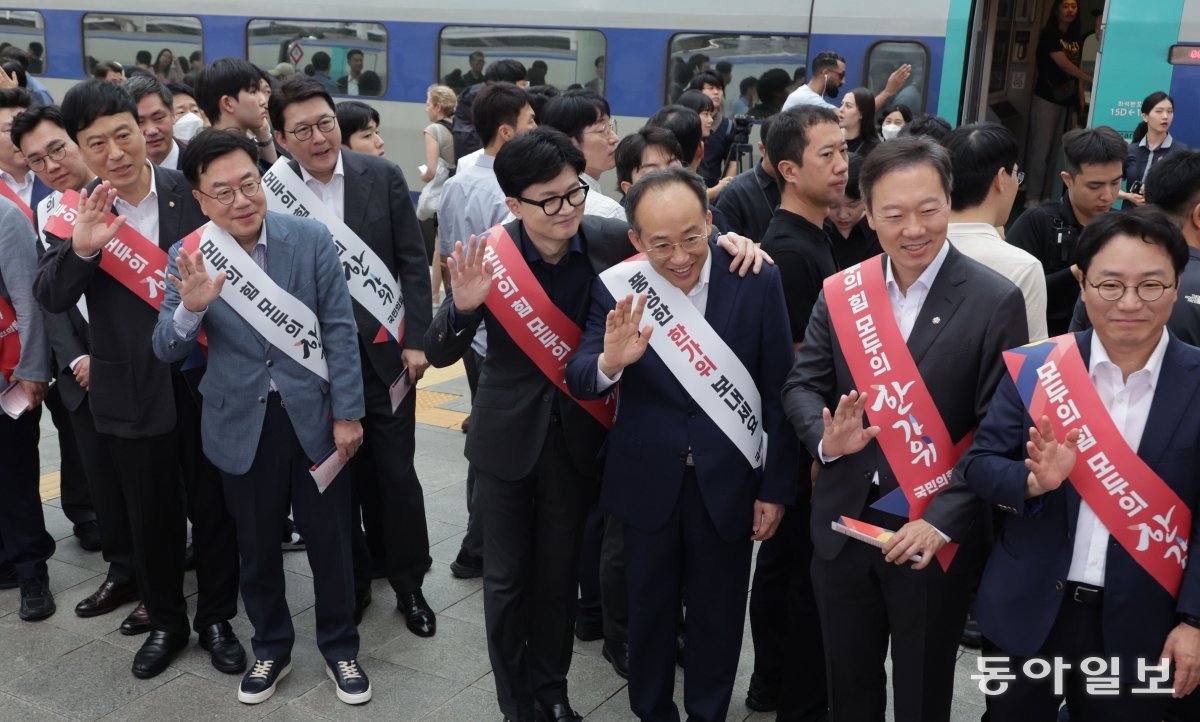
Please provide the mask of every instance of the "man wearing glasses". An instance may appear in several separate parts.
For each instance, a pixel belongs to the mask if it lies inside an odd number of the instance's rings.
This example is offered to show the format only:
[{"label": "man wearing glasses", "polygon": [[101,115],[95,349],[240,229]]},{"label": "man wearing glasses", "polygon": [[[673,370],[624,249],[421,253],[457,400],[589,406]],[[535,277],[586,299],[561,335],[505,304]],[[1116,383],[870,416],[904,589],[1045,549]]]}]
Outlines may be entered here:
[{"label": "man wearing glasses", "polygon": [[[1172,700],[1191,694],[1200,679],[1200,568],[1188,562],[1188,546],[1196,527],[1200,486],[1196,474],[1200,418],[1192,412],[1198,403],[1200,354],[1164,328],[1178,298],[1178,281],[1188,259],[1188,247],[1176,224],[1161,210],[1147,206],[1121,214],[1110,212],[1095,216],[1082,232],[1074,259],[1082,275],[1079,292],[1092,328],[1004,353],[1007,373],[960,467],[967,488],[1004,512],[1001,542],[992,549],[975,608],[990,654],[1016,677],[988,700],[992,721],[1052,719],[1065,696],[1072,718],[1104,721],[1161,720]],[[1027,674],[1032,656],[1055,661],[1057,680]],[[1107,693],[1096,693],[1097,674],[1112,678]],[[1158,693],[1131,693],[1155,687]]]},{"label": "man wearing glasses", "polygon": [[602,175],[615,167],[615,152],[620,139],[608,102],[594,90],[569,90],[556,98],[551,99],[541,114],[543,124],[557,129],[567,134],[584,155],[586,164],[585,171],[581,177],[590,188],[585,208],[585,214],[625,220],[625,212],[621,204],[605,195],[602,191],[599,180]]},{"label": "man wearing glasses", "polygon": [[[321,490],[308,471],[335,455],[342,464],[355,454],[363,440],[362,376],[350,297],[329,231],[317,221],[269,212],[256,165],[258,157],[254,143],[243,135],[206,130],[192,140],[182,157],[183,170],[203,211],[213,221],[172,248],[168,272],[169,285],[154,332],[154,352],[168,363],[183,359],[194,349],[201,329],[207,334],[208,364],[204,385],[203,437],[205,452],[220,470],[229,506],[235,518],[241,562],[241,586],[245,609],[254,627],[253,646],[256,660],[239,685],[238,700],[249,705],[266,701],[289,672],[294,631],[285,596],[279,521],[290,505],[305,536],[316,600],[316,637],[339,700],[357,705],[371,700],[371,685],[356,660],[360,640],[355,625],[351,576],[349,475],[344,469]],[[285,312],[318,339],[323,353],[319,363],[285,331],[281,336],[262,310],[264,301]]]}]

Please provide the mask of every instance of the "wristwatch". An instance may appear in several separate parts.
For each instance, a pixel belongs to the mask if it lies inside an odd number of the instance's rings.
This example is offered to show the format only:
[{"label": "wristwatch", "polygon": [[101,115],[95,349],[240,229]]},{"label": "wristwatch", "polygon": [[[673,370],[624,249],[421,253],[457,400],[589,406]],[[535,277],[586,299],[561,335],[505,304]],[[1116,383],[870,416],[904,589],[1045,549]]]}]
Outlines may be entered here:
[{"label": "wristwatch", "polygon": [[272,144],[272,139],[263,140],[259,140],[255,139],[255,143],[262,148],[270,147]]},{"label": "wristwatch", "polygon": [[1200,618],[1192,616],[1184,615],[1180,621],[1185,624],[1194,628],[1200,629]]}]

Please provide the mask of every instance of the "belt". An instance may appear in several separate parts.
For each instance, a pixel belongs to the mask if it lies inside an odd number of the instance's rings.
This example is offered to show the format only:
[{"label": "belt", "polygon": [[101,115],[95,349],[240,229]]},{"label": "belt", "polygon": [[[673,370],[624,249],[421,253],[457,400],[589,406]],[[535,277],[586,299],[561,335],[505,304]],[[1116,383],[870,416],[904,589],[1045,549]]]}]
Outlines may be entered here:
[{"label": "belt", "polygon": [[1064,590],[1067,598],[1077,603],[1089,606],[1098,606],[1102,603],[1103,595],[1103,589],[1067,580]]}]

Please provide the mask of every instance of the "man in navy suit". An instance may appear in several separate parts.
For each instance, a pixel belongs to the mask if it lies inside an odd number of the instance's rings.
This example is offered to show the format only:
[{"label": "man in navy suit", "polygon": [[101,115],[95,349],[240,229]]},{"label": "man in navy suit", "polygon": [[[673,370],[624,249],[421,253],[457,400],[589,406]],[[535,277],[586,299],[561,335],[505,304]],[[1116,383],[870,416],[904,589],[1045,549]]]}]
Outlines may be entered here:
[{"label": "man in navy suit", "polygon": [[[794,502],[799,468],[797,444],[784,415],[779,395],[793,357],[780,274],[772,267],[743,278],[728,270],[730,256],[709,240],[712,230],[703,180],[684,168],[669,168],[648,174],[631,187],[626,200],[632,226],[628,237],[646,256],[653,271],[645,274],[661,287],[678,289],[707,322],[709,337],[729,345],[722,370],[740,362],[763,400],[755,412],[771,442],[764,462],[756,466],[729,436],[728,421],[715,418],[705,402],[728,403],[698,392],[719,387],[715,370],[693,395],[665,362],[662,349],[645,354],[654,331],[666,338],[667,328],[641,327],[647,297],[614,299],[606,283],[593,284],[591,313],[578,351],[568,363],[567,376],[571,391],[584,399],[597,399],[621,385],[618,417],[609,436],[601,492],[601,505],[623,521],[629,594],[630,704],[640,720],[680,720],[672,695],[680,602],[686,598],[689,637],[686,652],[685,706],[689,720],[725,720],[739,657],[753,541],[772,537],[786,504]],[[697,319],[687,325],[694,339],[698,336]],[[679,350],[668,340],[665,353]]]},{"label": "man in navy suit", "polygon": [[[1077,484],[1091,445],[1082,441],[1079,429],[1056,434],[1047,416],[1031,420],[1012,377],[1005,376],[960,468],[967,488],[1007,513],[987,565],[977,599],[977,615],[987,646],[1017,675],[1003,692],[988,699],[992,721],[1052,719],[1065,695],[1073,720],[1161,720],[1171,697],[1167,694],[1130,694],[1130,687],[1149,687],[1143,666],[1166,658],[1174,664],[1174,696],[1189,695],[1200,679],[1200,569],[1188,563],[1176,598],[1150,574],[1134,552],[1128,551],[1082,496]],[[1189,256],[1179,229],[1158,209],[1140,208],[1126,214],[1104,213],[1088,224],[1079,240],[1076,262],[1082,273],[1081,296],[1094,330],[1075,333],[1074,340],[1092,386],[1116,430],[1154,474],[1124,475],[1134,490],[1151,499],[1146,485],[1157,475],[1192,513],[1191,540],[1197,539],[1197,507],[1200,500],[1200,417],[1193,412],[1200,400],[1200,351],[1179,341],[1164,328],[1176,301],[1178,280]],[[1089,657],[1120,660],[1121,689],[1110,696],[1089,695],[1079,663]],[[1065,690],[1055,690],[1051,679],[1030,680],[1021,669],[1031,656],[1066,662]],[[1113,436],[1099,448],[1114,458],[1121,441]],[[1096,416],[1082,418],[1096,429]],[[1115,486],[1101,498],[1121,491]],[[965,492],[960,484],[947,491]]]},{"label": "man in navy suit", "polygon": [[[317,640],[340,700],[358,705],[371,699],[370,683],[356,661],[360,638],[355,627],[350,549],[350,478],[345,468],[321,491],[308,470],[335,453],[344,465],[362,444],[364,407],[359,355],[350,297],[329,231],[316,221],[267,212],[254,143],[243,135],[211,130],[200,133],[184,152],[183,167],[198,202],[217,232],[225,234],[229,270],[209,272],[202,251],[174,246],[168,268],[169,285],[154,332],[154,353],[171,364],[192,353],[202,326],[208,338],[208,368],[200,388],[203,399],[202,439],[205,453],[220,470],[228,503],[237,527],[243,603],[255,630],[252,642],[257,661],[242,679],[237,699],[250,705],[267,700],[289,668],[294,632],[285,597],[279,522],[290,505],[307,544],[317,602]],[[295,320],[310,313],[319,329],[325,379],[288,353],[296,344],[268,340],[262,329],[272,325],[263,315],[243,315],[221,290],[237,267],[265,271],[265,279],[236,286],[235,297],[253,288],[280,309],[289,300],[297,305],[287,313]]]}]

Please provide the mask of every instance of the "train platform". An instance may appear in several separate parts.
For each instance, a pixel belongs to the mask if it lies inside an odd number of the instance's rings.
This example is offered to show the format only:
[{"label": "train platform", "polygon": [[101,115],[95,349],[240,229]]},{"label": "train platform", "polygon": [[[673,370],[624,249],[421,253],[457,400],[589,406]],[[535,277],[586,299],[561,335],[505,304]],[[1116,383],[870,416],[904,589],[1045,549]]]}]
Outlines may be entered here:
[{"label": "train platform", "polygon": [[[464,439],[458,425],[470,409],[466,379],[460,367],[430,370],[419,386],[416,466],[425,494],[433,565],[424,582],[424,595],[438,615],[437,636],[424,640],[408,632],[386,580],[377,580],[362,623],[360,661],[373,682],[373,701],[353,708],[337,700],[314,641],[314,596],[305,552],[285,552],[287,597],[297,633],[292,672],[269,701],[252,707],[236,701],[237,676],[217,672],[192,637],[192,645],[177,656],[167,671],[152,680],[138,680],[130,672],[133,654],[144,638],[122,636],[117,628],[133,604],[105,616],[88,619],[76,617],[72,607],[100,585],[106,566],[100,555],[82,550],[72,535],[72,526],[58,506],[58,451],[48,414],[42,414],[42,491],[46,524],[58,545],[48,568],[59,611],[47,620],[28,624],[17,617],[18,591],[0,591],[0,722],[33,722],[71,720],[263,720],[297,722],[332,720],[421,720],[445,722],[499,722],[484,633],[482,581],[454,579],[449,570],[466,527]],[[578,712],[593,722],[631,721],[625,683],[601,656],[601,642],[577,642],[570,677],[570,700]],[[953,722],[977,721],[983,711],[983,696],[970,676],[976,669],[976,652],[961,649],[956,675]],[[768,722],[775,714],[753,713],[743,705],[753,658],[748,622],[729,720]],[[240,605],[232,626],[249,650],[251,627]],[[195,610],[195,573],[188,572],[185,583],[190,609]],[[676,698],[682,708],[683,670],[677,672]]]}]

